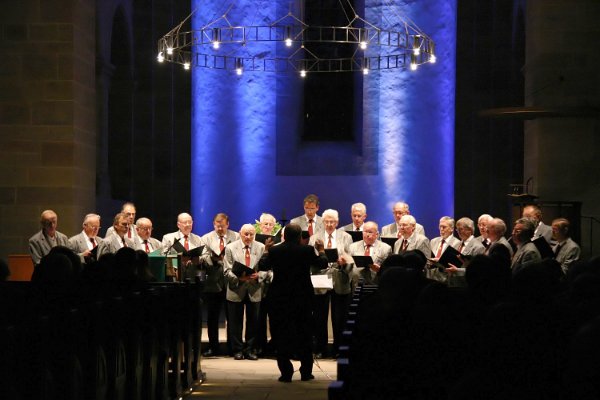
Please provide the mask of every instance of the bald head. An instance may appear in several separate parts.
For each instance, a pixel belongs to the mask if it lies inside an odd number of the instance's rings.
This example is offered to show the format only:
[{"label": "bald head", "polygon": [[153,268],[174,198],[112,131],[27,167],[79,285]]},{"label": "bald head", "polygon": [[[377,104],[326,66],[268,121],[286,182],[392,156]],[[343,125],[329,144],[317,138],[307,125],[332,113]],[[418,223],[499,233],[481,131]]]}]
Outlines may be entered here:
[{"label": "bald head", "polygon": [[378,236],[378,224],[372,221],[366,221],[363,227],[363,240],[365,244],[370,245],[371,245],[377,240]]},{"label": "bald head", "polygon": [[401,218],[405,215],[409,215],[410,213],[408,204],[404,202],[396,202],[393,206],[392,210],[396,223],[399,224]]},{"label": "bald head", "polygon": [[180,213],[177,218],[177,225],[182,234],[186,235],[186,236],[190,234],[192,230],[193,226],[193,220],[190,214],[186,213]]},{"label": "bald head", "polygon": [[56,213],[52,210],[44,210],[41,214],[40,219],[40,223],[43,231],[47,236],[54,237],[56,233],[57,227],[57,222],[58,218]]},{"label": "bald head", "polygon": [[152,231],[153,227],[152,222],[149,218],[141,217],[143,218],[139,218],[136,222],[136,229],[138,233],[138,234],[142,240],[147,240],[150,238]]},{"label": "bald head", "polygon": [[244,224],[240,229],[240,235],[241,239],[245,246],[250,246],[254,240],[256,231],[255,230],[254,226],[250,224]]}]

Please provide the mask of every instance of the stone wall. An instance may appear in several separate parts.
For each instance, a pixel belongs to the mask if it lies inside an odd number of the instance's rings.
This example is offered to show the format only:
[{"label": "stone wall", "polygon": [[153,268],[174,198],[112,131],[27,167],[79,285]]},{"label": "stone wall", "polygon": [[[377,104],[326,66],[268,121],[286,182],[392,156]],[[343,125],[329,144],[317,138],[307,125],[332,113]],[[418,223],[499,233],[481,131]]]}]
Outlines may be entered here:
[{"label": "stone wall", "polygon": [[0,18],[0,51],[3,56],[0,62],[0,258],[6,258],[8,254],[27,253],[27,239],[39,229],[39,215],[45,209],[54,209],[59,215],[59,230],[70,236],[80,231],[82,215],[95,209],[96,134],[95,89],[95,2],[90,0],[24,0],[5,2]]},{"label": "stone wall", "polygon": [[[541,117],[525,123],[524,181],[533,176],[533,192],[545,201],[573,201],[582,202],[582,215],[600,219],[600,177],[598,173],[600,162],[600,75],[597,70],[600,59],[600,45],[597,38],[600,30],[597,20],[600,13],[600,3],[596,0],[575,0],[571,1],[547,0],[528,1],[527,14],[527,52],[525,70],[525,105],[558,112],[562,117],[545,118]],[[590,219],[582,217],[582,248],[584,256],[600,253],[600,222],[592,223],[594,237],[590,237]]]}]

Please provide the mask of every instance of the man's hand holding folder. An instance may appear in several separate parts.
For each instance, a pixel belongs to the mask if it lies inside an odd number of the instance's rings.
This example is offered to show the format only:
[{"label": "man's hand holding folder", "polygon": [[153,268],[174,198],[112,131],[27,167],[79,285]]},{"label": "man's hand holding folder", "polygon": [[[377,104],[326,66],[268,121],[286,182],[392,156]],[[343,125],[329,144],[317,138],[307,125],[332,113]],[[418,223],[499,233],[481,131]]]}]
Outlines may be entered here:
[{"label": "man's hand holding folder", "polygon": [[239,281],[244,282],[251,280],[258,280],[258,272],[235,260],[232,268],[232,272],[238,277]]}]

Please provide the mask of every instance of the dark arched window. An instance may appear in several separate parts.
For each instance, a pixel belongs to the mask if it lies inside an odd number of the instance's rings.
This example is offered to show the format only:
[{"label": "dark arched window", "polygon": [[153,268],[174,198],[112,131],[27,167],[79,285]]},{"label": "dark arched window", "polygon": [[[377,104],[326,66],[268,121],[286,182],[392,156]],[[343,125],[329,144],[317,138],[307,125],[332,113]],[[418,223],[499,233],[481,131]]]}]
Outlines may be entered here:
[{"label": "dark arched window", "polygon": [[[302,123],[302,141],[354,141],[360,133],[362,122],[362,74],[357,72],[320,72],[318,73],[309,73],[303,82]],[[346,26],[354,14],[349,4],[355,5],[359,1],[353,0],[305,0],[305,20],[308,25],[315,26]],[[356,50],[356,44],[326,44],[310,45],[310,49],[313,53],[322,58],[350,58]]]},{"label": "dark arched window", "polygon": [[115,13],[111,38],[111,62],[113,69],[108,95],[108,116],[107,120],[108,136],[108,164],[111,186],[111,197],[117,199],[131,199],[133,163],[131,152],[133,144],[133,111],[132,107],[133,87],[131,57],[129,45],[130,41],[126,19],[120,7]]}]

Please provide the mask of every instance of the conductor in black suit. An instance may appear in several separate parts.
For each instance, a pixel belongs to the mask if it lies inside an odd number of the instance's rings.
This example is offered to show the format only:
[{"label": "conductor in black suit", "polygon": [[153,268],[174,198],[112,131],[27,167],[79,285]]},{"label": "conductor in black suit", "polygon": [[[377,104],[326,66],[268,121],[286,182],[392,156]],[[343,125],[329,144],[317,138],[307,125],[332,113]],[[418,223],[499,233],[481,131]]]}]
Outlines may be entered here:
[{"label": "conductor in black suit", "polygon": [[[272,305],[271,314],[271,330],[277,353],[277,362],[281,373],[280,382],[290,382],[294,371],[290,360],[295,354],[301,360],[300,372],[302,381],[306,381],[315,378],[312,374],[311,323],[311,305],[314,292],[310,276],[310,265],[318,265],[322,269],[327,268],[327,259],[324,252],[324,246],[322,240],[317,240],[314,247],[300,244],[301,234],[301,227],[296,224],[289,224],[284,231],[284,242],[270,248],[266,262],[267,267],[273,270],[273,279],[268,296]],[[320,255],[315,254],[315,248]]]}]

